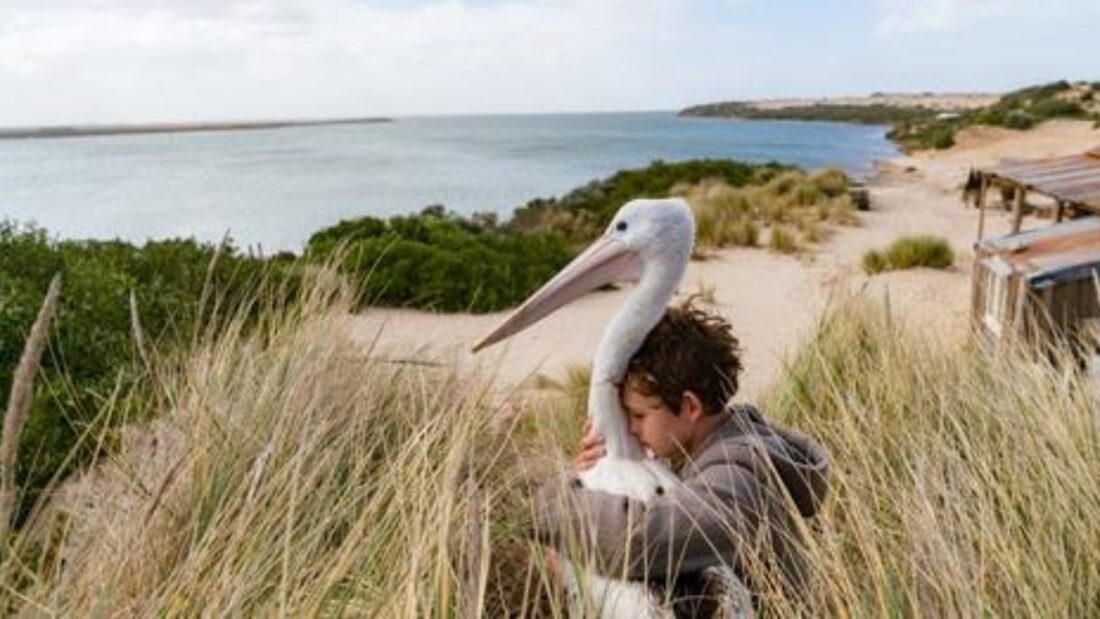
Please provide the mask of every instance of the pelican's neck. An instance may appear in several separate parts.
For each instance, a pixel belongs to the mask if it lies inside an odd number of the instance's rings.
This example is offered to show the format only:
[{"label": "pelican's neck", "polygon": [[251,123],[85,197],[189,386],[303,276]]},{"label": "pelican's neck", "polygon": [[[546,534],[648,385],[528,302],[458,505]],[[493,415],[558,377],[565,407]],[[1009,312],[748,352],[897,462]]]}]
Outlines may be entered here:
[{"label": "pelican's neck", "polygon": [[646,265],[639,283],[630,294],[604,332],[593,362],[589,402],[589,409],[594,428],[605,438],[609,456],[637,458],[643,455],[641,448],[631,435],[618,398],[618,384],[623,378],[630,359],[639,348],[650,331],[662,318],[686,267],[686,256],[684,260],[656,262]]}]

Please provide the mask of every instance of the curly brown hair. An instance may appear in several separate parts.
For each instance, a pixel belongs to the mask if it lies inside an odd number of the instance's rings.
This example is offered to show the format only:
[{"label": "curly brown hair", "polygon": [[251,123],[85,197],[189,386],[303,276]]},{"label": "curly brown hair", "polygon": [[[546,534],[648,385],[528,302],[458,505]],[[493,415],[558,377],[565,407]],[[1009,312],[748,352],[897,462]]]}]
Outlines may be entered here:
[{"label": "curly brown hair", "polygon": [[673,412],[678,414],[683,393],[689,390],[699,397],[707,414],[717,414],[725,409],[728,401],[738,390],[738,376],[742,369],[739,340],[732,334],[731,325],[721,316],[707,312],[695,305],[695,297],[691,297],[678,307],[669,307],[663,318],[649,333],[638,351],[632,357],[619,389],[629,387],[645,395],[659,397]]}]

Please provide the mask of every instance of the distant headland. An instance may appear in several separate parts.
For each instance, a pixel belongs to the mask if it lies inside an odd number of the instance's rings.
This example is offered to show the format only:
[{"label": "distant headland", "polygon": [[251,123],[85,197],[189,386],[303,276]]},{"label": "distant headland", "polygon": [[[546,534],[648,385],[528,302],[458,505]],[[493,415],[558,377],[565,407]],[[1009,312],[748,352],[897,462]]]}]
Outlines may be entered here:
[{"label": "distant headland", "polygon": [[54,138],[157,133],[257,130],[306,126],[365,124],[392,122],[392,118],[378,117],[299,120],[230,121],[128,124],[103,124],[47,126],[12,128],[0,128],[0,139],[21,139]]},{"label": "distant headland", "polygon": [[775,99],[752,101],[724,101],[692,106],[679,111],[679,116],[768,120],[827,121],[887,125],[891,128],[886,136],[908,151],[927,149],[945,149],[954,145],[957,132],[971,125],[989,125],[1024,130],[1051,118],[1088,119],[1100,126],[1100,81],[1073,81],[1062,80],[1019,89],[999,95],[984,93],[875,93],[867,97],[851,97],[804,99]]}]

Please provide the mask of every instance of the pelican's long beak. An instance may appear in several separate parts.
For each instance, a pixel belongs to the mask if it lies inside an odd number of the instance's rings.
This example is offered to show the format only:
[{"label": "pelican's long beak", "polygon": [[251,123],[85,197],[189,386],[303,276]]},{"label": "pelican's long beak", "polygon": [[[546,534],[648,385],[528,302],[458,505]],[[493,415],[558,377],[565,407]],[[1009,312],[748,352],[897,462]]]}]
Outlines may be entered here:
[{"label": "pelican's long beak", "polygon": [[605,284],[628,279],[636,279],[641,269],[641,262],[637,254],[619,241],[602,236],[578,256],[547,283],[528,298],[506,319],[473,347],[473,353],[524,330],[564,305]]}]

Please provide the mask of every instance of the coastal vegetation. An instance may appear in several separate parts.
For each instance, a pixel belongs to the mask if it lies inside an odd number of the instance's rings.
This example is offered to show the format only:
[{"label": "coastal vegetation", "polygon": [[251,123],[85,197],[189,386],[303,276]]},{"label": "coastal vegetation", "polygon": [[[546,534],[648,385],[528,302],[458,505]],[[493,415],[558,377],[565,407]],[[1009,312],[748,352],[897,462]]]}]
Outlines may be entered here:
[{"label": "coastal vegetation", "polygon": [[819,103],[778,107],[759,107],[749,102],[729,101],[688,107],[678,113],[682,116],[709,117],[727,118],[731,117],[755,120],[785,120],[839,122],[866,124],[886,125],[932,119],[937,112],[930,108],[876,103],[863,105],[857,104],[841,104]]},{"label": "coastal vegetation", "polygon": [[[97,423],[121,424],[127,419],[98,417],[100,407],[128,390],[147,370],[140,361],[133,334],[136,318],[150,346],[180,343],[192,337],[220,312],[229,311],[253,295],[257,286],[275,284],[273,266],[285,264],[285,258],[269,260],[272,266],[240,254],[228,243],[219,248],[189,240],[157,241],[138,246],[119,241],[56,241],[40,228],[0,221],[0,401],[7,402],[13,375],[25,339],[51,279],[60,273],[63,286],[60,305],[41,370],[42,384],[32,398],[30,414],[19,445],[16,481],[24,491],[19,514],[21,518],[53,476],[64,475],[90,460],[103,445],[86,438],[97,433]],[[282,277],[283,286],[290,283],[290,277]],[[206,302],[199,302],[206,290]]]},{"label": "coastal vegetation", "polygon": [[953,145],[956,133],[963,128],[973,125],[988,125],[1020,130],[1025,130],[1043,121],[1055,118],[1090,119],[1100,122],[1100,107],[1095,100],[1100,91],[1095,84],[1061,81],[1025,88],[1010,92],[991,105],[976,109],[936,116],[930,119],[919,119],[897,123],[887,136],[908,148],[947,148]]},{"label": "coastal vegetation", "polygon": [[772,107],[762,107],[749,102],[730,101],[689,107],[679,113],[685,116],[831,121],[890,125],[888,137],[907,150],[948,148],[953,145],[958,131],[972,125],[988,125],[1023,130],[1045,120],[1056,118],[1092,119],[1100,125],[1100,87],[1096,83],[1060,81],[1024,88],[1007,93],[991,104],[970,109],[953,109],[945,107],[894,105],[880,103],[864,104],[835,104],[825,103]]},{"label": "coastal vegetation", "polygon": [[304,257],[313,262],[339,261],[342,271],[352,276],[361,289],[360,303],[415,307],[445,311],[494,311],[517,304],[566,264],[573,256],[570,246],[557,234],[515,232],[497,225],[492,217],[463,218],[440,207],[429,207],[418,215],[393,217],[388,220],[366,217],[343,222],[315,233],[308,242]]},{"label": "coastal vegetation", "polygon": [[[243,313],[205,332],[175,361],[155,357],[152,366],[175,369],[148,373],[101,404],[98,415],[154,419],[117,443],[96,474],[70,484],[15,537],[0,564],[4,610],[11,613],[92,614],[358,614],[372,616],[566,616],[540,549],[528,540],[532,486],[572,452],[580,433],[587,373],[581,369],[553,389],[503,408],[481,378],[454,370],[387,363],[353,348],[344,333],[343,318],[355,303],[352,289],[331,272],[314,272],[295,304],[255,301],[264,311],[255,329]],[[852,298],[836,302],[762,404],[768,415],[823,440],[836,463],[824,512],[802,532],[817,576],[803,601],[783,597],[764,573],[752,573],[764,615],[830,614],[860,616],[920,612],[935,615],[1094,614],[1100,594],[1099,562],[1100,458],[1095,425],[1096,396],[1075,368],[1014,350],[989,358],[975,346],[909,328],[867,298]]]},{"label": "coastal vegetation", "polygon": [[[639,196],[688,195],[700,218],[701,243],[707,247],[757,244],[757,235],[778,224],[804,230],[850,216],[844,173],[835,170],[809,174],[776,164],[761,165],[706,160],[677,163],[657,162],[643,169],[624,171],[556,198],[533,200],[506,222],[484,213],[464,218],[435,205],[415,215],[346,221],[313,234],[302,257],[286,254],[265,258],[241,254],[228,239],[219,246],[181,239],[148,242],[141,246],[121,241],[56,240],[39,227],[0,222],[0,398],[6,401],[20,349],[53,275],[62,275],[61,306],[47,346],[41,377],[19,445],[17,481],[22,490],[19,519],[54,476],[66,476],[94,458],[105,445],[92,439],[104,424],[115,427],[131,419],[118,415],[96,416],[106,402],[114,401],[149,372],[133,334],[139,327],[148,346],[172,349],[193,341],[262,288],[280,299],[294,294],[302,274],[334,262],[355,288],[355,306],[384,305],[451,311],[489,312],[515,305],[555,273],[602,230],[620,203]],[[810,234],[791,232],[787,237],[796,245]]]},{"label": "coastal vegetation", "polygon": [[921,267],[940,269],[950,268],[954,262],[954,253],[948,241],[944,238],[924,235],[901,237],[897,239],[884,249],[878,250],[870,250],[864,254],[862,261],[864,271],[869,274],[875,274],[889,270],[898,270]]},{"label": "coastal vegetation", "polygon": [[749,183],[735,188],[722,179],[706,179],[696,183],[685,183],[674,186],[670,193],[685,197],[694,210],[697,226],[697,253],[704,255],[709,250],[729,246],[756,247],[763,231],[768,234],[768,247],[782,253],[791,253],[819,242],[826,237],[830,226],[859,224],[855,207],[849,193],[850,181],[843,171],[833,168],[810,172],[794,169],[763,168],[756,171]]},{"label": "coastal vegetation", "polygon": [[696,211],[701,250],[731,245],[756,246],[761,230],[783,225],[798,231],[786,235],[787,243],[771,246],[786,253],[823,238],[826,224],[856,222],[845,173],[835,169],[809,173],[777,164],[753,165],[729,160],[694,160],[672,163],[657,161],[644,168],[621,171],[607,178],[593,181],[558,198],[538,198],[517,209],[511,218],[501,222],[490,212],[463,217],[436,204],[415,215],[383,219],[368,217],[345,221],[311,235],[304,255],[309,262],[336,261],[361,287],[361,303],[423,308],[444,311],[492,312],[516,305],[567,263],[579,250],[601,234],[619,206],[637,197],[684,196]]},{"label": "coastal vegetation", "polygon": [[777,173],[795,169],[778,163],[755,165],[731,160],[702,159],[679,162],[656,161],[643,168],[620,171],[605,179],[593,181],[558,198],[543,198],[532,200],[515,211],[508,225],[511,230],[527,232],[551,232],[562,236],[571,243],[586,244],[598,236],[622,204],[637,197],[666,197],[685,187],[707,181],[720,181],[726,185],[735,188],[767,182]]}]

